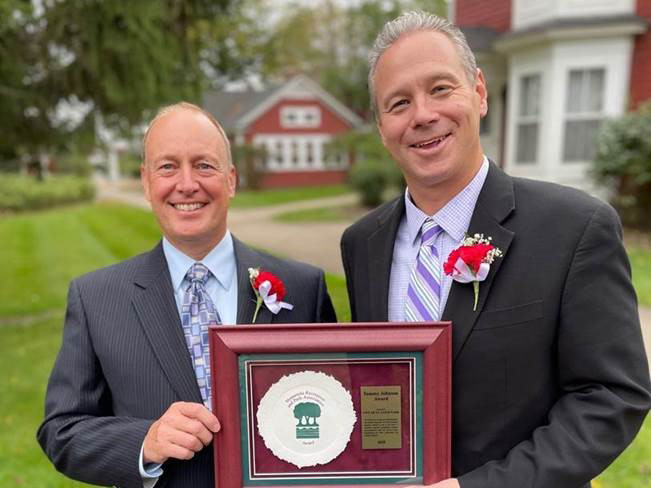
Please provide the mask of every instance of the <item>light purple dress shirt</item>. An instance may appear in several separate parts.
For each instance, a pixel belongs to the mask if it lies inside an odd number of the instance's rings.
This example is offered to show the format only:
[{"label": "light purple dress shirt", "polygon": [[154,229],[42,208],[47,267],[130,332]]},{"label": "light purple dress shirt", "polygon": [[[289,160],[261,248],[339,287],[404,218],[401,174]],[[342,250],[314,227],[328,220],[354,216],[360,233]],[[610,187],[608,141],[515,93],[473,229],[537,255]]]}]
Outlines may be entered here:
[{"label": "light purple dress shirt", "polygon": [[420,230],[424,221],[431,217],[443,230],[434,242],[440,258],[441,270],[440,310],[442,315],[452,284],[452,277],[444,273],[442,267],[449,254],[460,245],[468,229],[479,194],[487,176],[489,164],[485,156],[479,170],[470,183],[437,212],[431,216],[427,215],[414,204],[409,195],[409,188],[404,193],[406,211],[399,225],[394,246],[390,275],[388,307],[388,321],[399,322],[405,321],[406,296],[411,272],[416,263],[420,244]]}]

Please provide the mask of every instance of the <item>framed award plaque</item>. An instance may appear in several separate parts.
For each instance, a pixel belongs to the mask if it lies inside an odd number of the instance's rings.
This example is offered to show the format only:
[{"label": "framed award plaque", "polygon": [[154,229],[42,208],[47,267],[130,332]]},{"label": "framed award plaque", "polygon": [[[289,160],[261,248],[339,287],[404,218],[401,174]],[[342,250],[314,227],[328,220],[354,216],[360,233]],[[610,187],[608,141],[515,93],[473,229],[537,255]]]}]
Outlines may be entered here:
[{"label": "framed award plaque", "polygon": [[430,484],[450,476],[450,438],[451,332],[449,322],[434,323],[381,323],[217,326],[210,329],[211,364],[213,387],[213,411],[222,425],[214,440],[215,480],[219,488],[335,485],[340,486],[382,486],[390,484]]}]

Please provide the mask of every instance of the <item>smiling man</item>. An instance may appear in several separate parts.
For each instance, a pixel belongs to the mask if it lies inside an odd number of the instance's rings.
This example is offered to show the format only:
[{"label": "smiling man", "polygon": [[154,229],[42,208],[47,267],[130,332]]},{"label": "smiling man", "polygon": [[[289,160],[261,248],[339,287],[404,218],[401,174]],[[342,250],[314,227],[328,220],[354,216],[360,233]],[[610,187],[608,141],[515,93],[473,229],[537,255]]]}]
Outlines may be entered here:
[{"label": "smiling man", "polygon": [[260,309],[256,323],[336,322],[335,314],[325,285],[323,272],[306,264],[281,260],[249,248],[232,236],[227,227],[228,204],[234,194],[236,177],[226,136],[216,119],[195,105],[182,103],[163,109],[151,123],[145,135],[141,179],[146,194],[164,237],[153,250],[121,263],[77,278],[71,283],[62,344],[48,384],[44,421],[38,432],[38,441],[59,471],[75,479],[94,484],[124,487],[189,487],[214,487],[212,439],[221,426],[210,410],[212,396],[206,327],[220,324],[251,323],[257,302],[249,278],[249,267],[269,271],[284,283],[286,294],[283,299],[290,306]]},{"label": "smiling man", "polygon": [[[461,32],[445,20],[423,12],[409,12],[386,24],[378,36],[370,55],[369,89],[382,141],[401,169],[407,184],[405,194],[371,212],[345,231],[341,244],[353,321],[451,321],[453,357],[452,398],[452,477],[433,485],[439,488],[584,488],[633,440],[651,404],[648,366],[642,342],[637,307],[618,217],[610,206],[579,191],[547,183],[509,177],[482,153],[478,125],[488,109],[486,83]],[[469,268],[478,252],[492,247],[502,251],[498,258],[495,249],[484,257],[480,268]],[[462,244],[476,244],[456,251]],[[457,256],[469,256],[467,264]]]}]

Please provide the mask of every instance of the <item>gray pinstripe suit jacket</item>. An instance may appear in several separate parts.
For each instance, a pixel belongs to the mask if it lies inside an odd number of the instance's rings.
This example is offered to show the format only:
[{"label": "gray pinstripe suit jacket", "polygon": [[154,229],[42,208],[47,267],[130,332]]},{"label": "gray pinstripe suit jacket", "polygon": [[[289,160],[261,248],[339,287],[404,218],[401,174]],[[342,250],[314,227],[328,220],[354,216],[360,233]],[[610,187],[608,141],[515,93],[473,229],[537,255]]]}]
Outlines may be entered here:
[{"label": "gray pinstripe suit jacket", "polygon": [[[201,398],[185,343],[166,261],[160,243],[153,250],[116,265],[84,275],[71,283],[61,349],[56,360],[47,389],[44,420],[37,433],[38,441],[57,469],[72,478],[94,484],[124,487],[142,487],[138,464],[142,442],[150,426],[175,401],[201,402]],[[248,279],[248,267],[259,267],[271,271],[283,280],[287,289],[286,301],[295,305],[292,311],[282,310],[275,317],[263,306],[256,323],[337,322],[321,270],[302,263],[282,260],[251,249],[234,238],[234,244],[238,273],[238,323],[249,323],[252,319],[255,305],[253,292]],[[189,461],[168,461],[156,487],[214,487],[212,446],[208,446]]]}]

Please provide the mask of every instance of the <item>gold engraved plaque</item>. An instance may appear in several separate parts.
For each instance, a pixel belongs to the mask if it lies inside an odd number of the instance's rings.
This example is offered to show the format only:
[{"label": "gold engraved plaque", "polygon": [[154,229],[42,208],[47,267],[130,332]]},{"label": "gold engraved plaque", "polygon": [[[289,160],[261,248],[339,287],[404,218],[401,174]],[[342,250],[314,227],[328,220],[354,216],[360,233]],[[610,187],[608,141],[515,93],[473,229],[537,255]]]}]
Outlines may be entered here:
[{"label": "gold engraved plaque", "polygon": [[362,449],[401,449],[401,386],[361,386],[361,399]]}]

